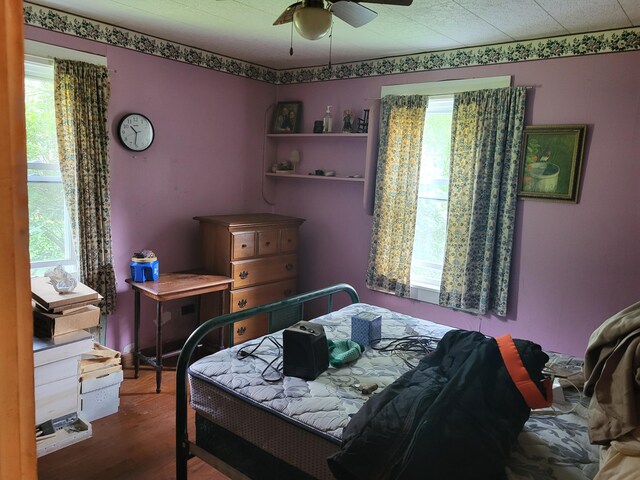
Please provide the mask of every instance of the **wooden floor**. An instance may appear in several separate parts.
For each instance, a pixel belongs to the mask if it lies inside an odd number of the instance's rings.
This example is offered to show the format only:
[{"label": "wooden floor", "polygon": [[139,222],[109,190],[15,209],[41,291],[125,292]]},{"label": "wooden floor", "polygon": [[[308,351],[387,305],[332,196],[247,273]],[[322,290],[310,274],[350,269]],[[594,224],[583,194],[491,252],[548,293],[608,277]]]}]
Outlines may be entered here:
[{"label": "wooden floor", "polygon": [[[162,392],[155,394],[155,372],[151,370],[141,370],[140,379],[133,379],[133,370],[125,370],[125,381],[121,384],[119,413],[92,422],[93,434],[91,438],[42,457],[38,460],[39,480],[129,480],[159,480],[175,478],[175,371],[163,371]],[[189,461],[189,480],[222,480],[226,477],[199,459],[194,458]],[[194,439],[193,410],[189,408],[189,436]]]}]

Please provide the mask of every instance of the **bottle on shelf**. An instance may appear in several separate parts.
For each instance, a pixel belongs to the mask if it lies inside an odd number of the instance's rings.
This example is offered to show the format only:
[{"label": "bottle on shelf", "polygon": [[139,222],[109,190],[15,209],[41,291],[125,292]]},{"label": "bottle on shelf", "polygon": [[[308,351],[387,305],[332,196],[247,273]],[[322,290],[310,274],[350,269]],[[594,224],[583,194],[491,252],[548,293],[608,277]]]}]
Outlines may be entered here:
[{"label": "bottle on shelf", "polygon": [[323,119],[323,133],[331,133],[332,131],[332,115],[330,110],[331,106],[332,105],[328,105],[326,111],[325,115]]}]

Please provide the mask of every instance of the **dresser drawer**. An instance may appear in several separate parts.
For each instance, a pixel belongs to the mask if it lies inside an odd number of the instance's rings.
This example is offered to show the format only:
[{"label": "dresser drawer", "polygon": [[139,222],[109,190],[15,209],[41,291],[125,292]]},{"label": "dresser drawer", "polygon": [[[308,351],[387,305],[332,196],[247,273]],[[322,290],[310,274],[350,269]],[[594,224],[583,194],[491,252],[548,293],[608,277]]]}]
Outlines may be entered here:
[{"label": "dresser drawer", "polygon": [[256,253],[255,236],[255,232],[234,232],[232,235],[232,259],[244,259],[254,257]]},{"label": "dresser drawer", "polygon": [[278,243],[280,231],[277,229],[272,229],[270,230],[258,231],[258,250],[257,254],[260,256],[270,255],[278,253],[278,249],[279,247]]},{"label": "dresser drawer", "polygon": [[296,277],[298,270],[297,254],[290,254],[292,255],[276,256],[260,259],[237,261],[232,262],[232,271],[231,276],[234,280],[233,289],[237,289],[279,280]]},{"label": "dresser drawer", "polygon": [[298,249],[298,227],[294,228],[285,228],[281,229],[280,242],[280,252],[283,253],[296,252]]},{"label": "dresser drawer", "polygon": [[268,319],[266,314],[254,317],[233,323],[233,345],[237,344],[268,334]]},{"label": "dresser drawer", "polygon": [[237,290],[232,290],[230,294],[230,312],[244,311],[250,308],[269,303],[288,297],[296,293],[296,280],[293,279],[255,287],[244,288]]}]

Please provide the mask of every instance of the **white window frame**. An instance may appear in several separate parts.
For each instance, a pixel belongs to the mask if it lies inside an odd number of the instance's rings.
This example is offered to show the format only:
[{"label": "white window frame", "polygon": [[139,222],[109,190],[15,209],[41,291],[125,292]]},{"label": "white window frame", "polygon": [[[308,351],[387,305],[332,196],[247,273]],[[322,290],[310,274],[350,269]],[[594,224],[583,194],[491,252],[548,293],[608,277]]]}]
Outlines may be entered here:
[{"label": "white window frame", "polygon": [[[423,83],[391,85],[381,87],[381,98],[390,95],[426,95],[431,97],[456,94],[457,93],[487,89],[505,88],[511,86],[511,76],[501,76],[497,77],[490,77],[455,80],[451,80]],[[410,297],[417,300],[430,303],[438,304],[440,289],[429,285],[416,283],[410,284]]]},{"label": "white window frame", "polygon": [[[81,61],[106,66],[107,62],[106,57],[25,39],[24,44],[25,76],[53,80],[53,66],[55,58],[68,60]],[[48,261],[40,261],[30,262],[31,269],[54,267],[58,265],[71,266],[76,270],[78,266],[78,261],[73,243],[70,220],[67,209],[64,207],[65,238],[66,236],[64,259]],[[32,175],[27,178],[27,183],[38,182],[62,182],[61,176],[46,176]],[[52,170],[59,170],[54,165],[35,162],[27,162],[27,169]]]}]

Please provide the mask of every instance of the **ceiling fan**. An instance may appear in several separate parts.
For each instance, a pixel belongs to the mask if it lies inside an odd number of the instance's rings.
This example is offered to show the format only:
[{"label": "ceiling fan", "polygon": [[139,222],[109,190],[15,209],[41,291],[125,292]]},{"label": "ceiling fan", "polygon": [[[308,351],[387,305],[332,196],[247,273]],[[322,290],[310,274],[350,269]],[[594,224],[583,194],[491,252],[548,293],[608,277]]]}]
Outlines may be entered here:
[{"label": "ceiling fan", "polygon": [[[370,22],[377,16],[376,12],[352,0],[302,0],[289,6],[285,10],[272,25],[279,25],[293,22],[296,29],[301,36],[310,40],[316,40],[322,38],[330,28],[333,14],[350,25],[357,28]],[[403,6],[410,6],[414,0],[366,0],[367,3],[372,3]]]}]

